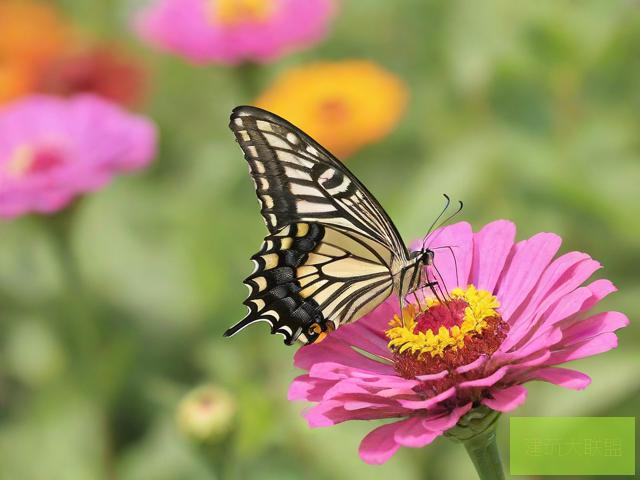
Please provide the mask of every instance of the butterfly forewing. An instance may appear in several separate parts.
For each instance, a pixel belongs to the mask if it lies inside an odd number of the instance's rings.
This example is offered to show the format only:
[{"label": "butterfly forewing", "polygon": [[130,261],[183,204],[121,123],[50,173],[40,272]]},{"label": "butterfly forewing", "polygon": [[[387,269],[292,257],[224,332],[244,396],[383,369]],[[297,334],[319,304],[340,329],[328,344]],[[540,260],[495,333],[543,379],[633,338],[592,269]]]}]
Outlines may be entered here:
[{"label": "butterfly forewing", "polygon": [[390,295],[394,287],[393,265],[406,264],[408,256],[405,246],[389,217],[376,200],[345,166],[307,135],[280,117],[253,107],[238,107],[232,114],[230,126],[245,154],[261,205],[261,211],[269,232],[260,251],[254,256],[255,270],[245,281],[251,292],[245,303],[250,309],[245,319],[229,329],[224,335],[233,335],[251,323],[265,321],[271,325],[272,333],[282,334],[289,345],[297,338],[308,344],[316,341],[322,334],[361,317]]},{"label": "butterfly forewing", "polygon": [[407,258],[406,249],[396,228],[378,202],[346,167],[310,137],[285,120],[271,113],[252,107],[238,107],[232,114],[230,126],[243,150],[256,186],[256,191],[262,206],[261,213],[270,232],[274,233],[289,224],[300,221],[334,225],[357,231],[385,245],[400,256]]}]

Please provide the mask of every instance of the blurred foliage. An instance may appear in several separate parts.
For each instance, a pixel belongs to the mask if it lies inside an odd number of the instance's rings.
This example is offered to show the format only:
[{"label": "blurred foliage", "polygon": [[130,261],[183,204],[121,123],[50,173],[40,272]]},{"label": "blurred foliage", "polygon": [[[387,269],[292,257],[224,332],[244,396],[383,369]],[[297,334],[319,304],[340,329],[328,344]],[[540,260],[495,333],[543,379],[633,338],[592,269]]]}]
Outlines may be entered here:
[{"label": "blurred foliage", "polygon": [[[532,383],[528,401],[515,415],[636,415],[639,397],[637,299],[640,292],[640,197],[640,3],[630,0],[513,2],[508,0],[450,1],[423,0],[343,2],[332,33],[321,46],[264,67],[253,84],[242,80],[240,71],[223,67],[194,67],[178,59],[151,52],[129,33],[129,17],[141,2],[118,0],[59,0],[62,11],[98,39],[117,42],[138,55],[150,71],[151,85],[144,110],[158,122],[162,136],[160,157],[148,172],[122,179],[77,204],[70,236],[56,241],[50,234],[59,218],[23,218],[0,226],[0,478],[13,480],[66,479],[215,479],[212,456],[178,432],[174,412],[186,391],[209,382],[224,388],[237,398],[238,425],[227,460],[240,479],[448,479],[475,478],[464,449],[443,439],[420,451],[404,449],[386,465],[372,468],[359,460],[356,446],[372,425],[352,422],[329,429],[310,430],[298,415],[303,406],[286,401],[287,383],[296,375],[291,359],[294,351],[257,326],[230,340],[220,334],[244,314],[242,280],[250,270],[249,258],[265,235],[244,161],[226,125],[232,106],[248,103],[281,71],[316,59],[371,59],[397,74],[410,86],[409,112],[392,134],[349,159],[349,165],[379,198],[407,240],[421,235],[442,206],[441,192],[466,201],[462,218],[478,227],[498,217],[516,221],[519,239],[541,231],[557,231],[564,239],[563,251],[583,250],[602,262],[620,292],[606,300],[603,307],[627,312],[633,323],[620,334],[620,349],[576,364],[593,377],[593,384],[582,393]],[[502,420],[499,434],[504,460],[508,463],[508,420]]]}]

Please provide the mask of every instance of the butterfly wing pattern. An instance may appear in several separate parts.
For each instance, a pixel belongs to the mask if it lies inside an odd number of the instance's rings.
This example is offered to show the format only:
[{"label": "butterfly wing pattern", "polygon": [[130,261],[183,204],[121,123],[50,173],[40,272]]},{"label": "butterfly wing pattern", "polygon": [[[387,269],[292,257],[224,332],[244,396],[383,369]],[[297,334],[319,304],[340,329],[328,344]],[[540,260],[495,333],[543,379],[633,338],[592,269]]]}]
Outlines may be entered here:
[{"label": "butterfly wing pattern", "polygon": [[245,304],[248,308],[248,316],[225,332],[225,336],[233,335],[252,323],[264,321],[270,324],[272,333],[282,334],[287,345],[299,340],[305,343],[313,343],[342,324],[354,321],[371,310],[391,294],[397,269],[408,264],[408,253],[396,228],[378,202],[344,165],[302,131],[277,115],[254,107],[238,107],[232,112],[230,126],[245,155],[261,206],[261,212],[269,232],[259,252],[252,257],[255,267],[254,272],[244,281],[250,292]]}]

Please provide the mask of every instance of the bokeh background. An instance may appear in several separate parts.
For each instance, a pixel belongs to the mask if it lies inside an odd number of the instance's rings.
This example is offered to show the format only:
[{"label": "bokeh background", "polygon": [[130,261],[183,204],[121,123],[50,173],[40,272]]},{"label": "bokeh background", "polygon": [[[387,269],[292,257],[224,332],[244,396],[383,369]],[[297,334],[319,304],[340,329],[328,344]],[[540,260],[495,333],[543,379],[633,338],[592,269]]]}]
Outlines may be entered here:
[{"label": "bokeh background", "polygon": [[[287,384],[298,374],[292,364],[293,348],[287,348],[261,324],[229,340],[221,332],[244,316],[242,279],[252,270],[249,260],[265,233],[246,166],[227,126],[230,111],[235,105],[253,103],[286,72],[319,61],[367,60],[395,77],[404,91],[388,110],[394,125],[348,154],[345,161],[384,205],[407,241],[423,234],[442,206],[442,192],[466,203],[461,216],[476,228],[499,217],[514,220],[520,240],[540,231],[554,231],[564,238],[562,251],[585,250],[604,265],[601,275],[612,280],[620,289],[601,306],[627,313],[632,324],[620,333],[620,348],[577,364],[594,379],[585,392],[532,383],[528,400],[514,415],[637,416],[639,396],[640,330],[636,321],[640,291],[640,3],[636,1],[443,1],[425,0],[340,2],[323,41],[259,65],[195,64],[182,56],[164,53],[134,34],[131,19],[144,2],[120,0],[64,0],[41,2],[74,27],[78,46],[99,46],[126,55],[128,68],[115,75],[113,84],[127,87],[113,98],[154,120],[159,128],[159,153],[149,169],[118,179],[100,191],[83,197],[59,215],[25,215],[0,222],[0,478],[9,480],[84,479],[157,480],[231,478],[264,479],[474,479],[474,470],[462,447],[442,438],[423,450],[404,449],[382,467],[367,466],[357,456],[357,446],[372,424],[351,422],[325,429],[310,430],[299,414],[304,405],[286,401]],[[208,384],[215,387],[212,398],[229,406],[215,411],[222,433],[211,435],[209,412],[196,402]],[[508,420],[502,418],[498,436],[504,460],[508,465]],[[305,82],[287,86],[304,108]],[[66,229],[66,261],[56,241],[61,221]],[[46,44],[49,29],[30,32]],[[64,88],[42,87],[63,94]]]}]

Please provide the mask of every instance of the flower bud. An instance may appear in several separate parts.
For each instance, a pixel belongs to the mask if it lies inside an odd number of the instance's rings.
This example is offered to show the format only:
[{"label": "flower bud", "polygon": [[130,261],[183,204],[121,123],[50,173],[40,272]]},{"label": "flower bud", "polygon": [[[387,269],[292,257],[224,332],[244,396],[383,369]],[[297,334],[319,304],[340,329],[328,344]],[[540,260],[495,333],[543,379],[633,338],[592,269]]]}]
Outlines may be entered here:
[{"label": "flower bud", "polygon": [[236,412],[236,404],[234,398],[226,391],[214,385],[203,385],[192,390],[186,394],[180,402],[177,409],[177,420],[179,429],[188,437],[201,442],[215,442],[229,433],[232,428]]}]

